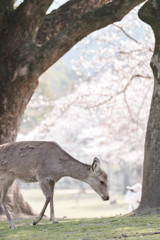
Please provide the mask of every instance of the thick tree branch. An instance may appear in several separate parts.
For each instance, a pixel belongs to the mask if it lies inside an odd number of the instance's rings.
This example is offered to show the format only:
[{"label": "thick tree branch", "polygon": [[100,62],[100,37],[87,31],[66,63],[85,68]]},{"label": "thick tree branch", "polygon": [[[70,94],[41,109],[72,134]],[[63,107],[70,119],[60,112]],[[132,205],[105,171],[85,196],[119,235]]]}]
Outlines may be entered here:
[{"label": "thick tree branch", "polygon": [[33,1],[29,0],[24,0],[24,1],[16,10],[12,12],[8,18],[7,17],[3,28],[3,42],[0,44],[5,45],[6,41],[8,46],[11,50],[19,47],[24,43],[27,41],[32,41],[32,43],[35,39],[40,26],[42,23],[46,15],[46,12],[51,4],[52,4],[53,0],[37,0]]},{"label": "thick tree branch", "polygon": [[42,74],[43,72],[54,63],[75,45],[79,41],[85,37],[92,32],[107,26],[117,21],[119,21],[131,10],[136,6],[145,0],[114,0],[107,4],[102,7],[88,12],[84,14],[75,21],[66,26],[65,29],[58,34],[54,38],[50,40],[41,47],[39,53],[37,56],[36,66]]},{"label": "thick tree branch", "polygon": [[[110,1],[108,0],[99,0],[101,1],[93,0],[86,1],[84,0],[71,0],[66,3],[66,4],[62,5],[59,9],[53,11],[48,15],[46,17],[43,24],[38,33],[37,38],[37,42],[38,44],[42,44],[47,41],[54,37],[57,33],[61,31],[69,24],[73,21],[75,21],[84,14],[92,10],[93,11],[98,8],[102,7]],[[113,4],[116,6],[117,5],[123,5],[123,2],[127,3],[126,4],[126,8],[128,7],[127,5],[134,5],[132,8],[137,5],[143,2],[144,2],[144,0],[136,1],[130,1],[132,2],[131,4],[129,0],[128,1],[118,0],[113,0]]]},{"label": "thick tree branch", "polygon": [[42,44],[49,40],[55,36],[56,36],[58,32],[62,31],[66,26],[87,12],[94,9],[99,8],[103,6],[110,1],[108,0],[98,0],[100,1],[94,0],[87,0],[89,1],[83,0],[71,0],[61,6],[60,8],[53,11],[45,17],[43,24],[40,29],[37,36],[37,42],[38,44]]}]

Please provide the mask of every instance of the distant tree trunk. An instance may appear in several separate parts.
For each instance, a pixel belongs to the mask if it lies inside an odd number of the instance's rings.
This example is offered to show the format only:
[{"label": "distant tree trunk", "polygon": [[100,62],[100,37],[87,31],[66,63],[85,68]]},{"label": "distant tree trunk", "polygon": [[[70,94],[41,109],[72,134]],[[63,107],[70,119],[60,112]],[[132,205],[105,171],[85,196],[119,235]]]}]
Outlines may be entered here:
[{"label": "distant tree trunk", "polygon": [[139,12],[139,16],[141,20],[142,20],[151,26],[153,30],[155,37],[155,47],[153,56],[151,62],[151,67],[153,71],[154,77],[154,87],[151,105],[146,135],[145,144],[144,166],[143,171],[143,182],[142,193],[141,208],[156,208],[160,207],[160,0],[150,0],[145,3]]}]

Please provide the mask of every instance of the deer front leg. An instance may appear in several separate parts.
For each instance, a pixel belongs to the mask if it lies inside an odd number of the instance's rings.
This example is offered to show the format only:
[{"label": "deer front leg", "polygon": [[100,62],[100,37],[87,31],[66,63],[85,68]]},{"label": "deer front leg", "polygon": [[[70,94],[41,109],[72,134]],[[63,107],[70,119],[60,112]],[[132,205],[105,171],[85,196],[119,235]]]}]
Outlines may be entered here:
[{"label": "deer front leg", "polygon": [[51,193],[50,206],[50,220],[54,223],[58,223],[58,222],[55,217],[54,212],[54,201],[53,203],[54,190],[55,182],[54,181],[50,181],[50,187],[51,191],[52,195]]},{"label": "deer front leg", "polygon": [[42,207],[42,211],[40,213],[35,219],[33,223],[33,225],[35,225],[41,220],[44,215],[44,214],[49,202],[50,202],[52,193],[50,188],[49,181],[46,179],[42,179],[44,180],[39,181],[40,187],[42,191],[46,198],[46,199],[43,209]]}]

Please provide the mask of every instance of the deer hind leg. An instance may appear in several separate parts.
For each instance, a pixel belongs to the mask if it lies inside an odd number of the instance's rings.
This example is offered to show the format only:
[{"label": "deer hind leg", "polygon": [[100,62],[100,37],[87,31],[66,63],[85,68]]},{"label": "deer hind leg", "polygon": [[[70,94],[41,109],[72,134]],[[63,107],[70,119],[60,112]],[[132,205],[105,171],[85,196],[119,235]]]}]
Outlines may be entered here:
[{"label": "deer hind leg", "polygon": [[11,229],[16,229],[15,225],[14,224],[7,208],[5,200],[6,200],[6,196],[8,191],[8,189],[12,184],[14,180],[15,179],[7,175],[4,178],[4,174],[3,176],[0,180],[1,186],[1,188],[0,203],[5,214],[9,223],[9,225]]},{"label": "deer hind leg", "polygon": [[58,222],[55,217],[54,212],[54,205],[53,201],[54,191],[55,182],[54,181],[50,181],[51,196],[50,203],[50,220],[54,223],[58,223]]},{"label": "deer hind leg", "polygon": [[33,225],[35,225],[41,220],[44,215],[44,214],[49,202],[50,202],[51,196],[52,194],[51,189],[49,184],[49,180],[48,179],[44,179],[39,181],[40,187],[42,191],[46,198],[45,203],[43,207],[41,212],[40,213],[35,219],[33,223]]}]

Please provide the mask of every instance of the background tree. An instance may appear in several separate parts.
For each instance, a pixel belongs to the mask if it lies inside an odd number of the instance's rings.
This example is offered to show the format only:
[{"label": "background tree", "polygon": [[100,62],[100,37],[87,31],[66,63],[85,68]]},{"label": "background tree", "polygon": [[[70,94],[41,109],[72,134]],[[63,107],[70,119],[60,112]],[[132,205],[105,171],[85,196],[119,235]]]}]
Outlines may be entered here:
[{"label": "background tree", "polygon": [[59,8],[46,15],[46,13],[53,1],[54,0],[46,0],[36,1],[24,0],[15,10],[13,4],[14,0],[4,0],[0,2],[0,61],[0,74],[1,78],[0,93],[0,144],[15,141],[21,120],[26,107],[38,84],[38,77],[45,71],[79,41],[90,33],[114,22],[119,21],[133,8],[144,0],[114,0],[110,2],[107,0],[100,1],[92,0],[88,1],[82,0],[72,0],[63,5]]}]

